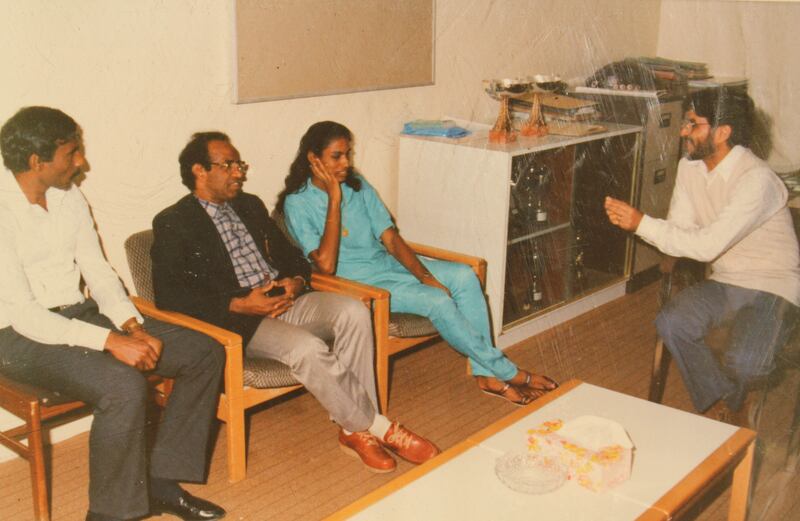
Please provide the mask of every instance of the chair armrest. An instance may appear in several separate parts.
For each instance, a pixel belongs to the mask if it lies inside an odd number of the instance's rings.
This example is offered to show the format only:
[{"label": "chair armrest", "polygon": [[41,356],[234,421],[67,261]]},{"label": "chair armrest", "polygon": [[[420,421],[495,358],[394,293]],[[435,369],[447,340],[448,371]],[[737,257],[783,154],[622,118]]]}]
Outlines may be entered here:
[{"label": "chair armrest", "polygon": [[681,257],[674,257],[665,255],[658,266],[662,274],[661,286],[659,293],[659,303],[661,307],[668,302],[670,298],[685,288],[703,280],[705,276],[706,264],[689,258]]},{"label": "chair armrest", "polygon": [[487,264],[483,258],[425,245],[406,241],[409,246],[418,254],[435,259],[466,264],[472,268],[481,283],[481,287],[485,287]]},{"label": "chair armrest", "polygon": [[661,260],[659,265],[659,269],[662,274],[671,274],[674,270],[676,265],[680,258],[667,255],[664,255]]},{"label": "chair armrest", "polygon": [[132,296],[131,300],[142,314],[164,322],[184,327],[204,334],[212,338],[224,346],[226,350],[237,347],[241,350],[242,340],[240,335],[200,320],[178,312],[162,310],[156,307],[152,302],[137,296]]},{"label": "chair armrest", "polygon": [[32,397],[36,397],[40,392],[33,386],[7,378],[0,374],[0,405],[7,409],[15,411],[21,407],[27,407]]},{"label": "chair armrest", "polygon": [[385,300],[389,299],[390,294],[387,290],[348,279],[333,275],[320,274],[315,272],[311,277],[311,285],[313,289],[320,291],[326,291],[349,296],[360,300],[369,306],[372,301]]}]

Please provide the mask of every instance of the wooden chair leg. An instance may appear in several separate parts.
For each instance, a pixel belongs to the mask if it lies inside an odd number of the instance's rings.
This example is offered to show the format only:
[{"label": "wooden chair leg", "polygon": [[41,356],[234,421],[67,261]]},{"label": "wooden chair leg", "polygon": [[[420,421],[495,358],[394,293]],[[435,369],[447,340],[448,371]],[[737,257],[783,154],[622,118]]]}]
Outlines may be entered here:
[{"label": "wooden chair leg", "polygon": [[388,408],[389,386],[389,363],[388,340],[389,303],[387,298],[382,300],[376,300],[373,305],[375,344],[375,359],[377,392],[381,413],[387,414]]},{"label": "wooden chair leg", "polygon": [[795,408],[791,425],[789,441],[787,445],[786,455],[784,469],[793,474],[797,472],[798,460],[800,457],[800,399],[798,399],[795,404]]},{"label": "wooden chair leg", "polygon": [[28,444],[30,472],[34,509],[34,520],[39,521],[50,521],[47,480],[44,458],[44,452],[41,428],[41,416],[38,402],[31,402],[30,407],[30,415],[27,420],[28,434],[27,438]]},{"label": "wooden chair leg", "polygon": [[663,396],[667,372],[671,358],[669,351],[665,347],[663,340],[659,337],[656,343],[653,360],[650,387],[648,400],[657,403],[661,403]]},{"label": "wooden chair leg", "polygon": [[[751,429],[758,431],[760,430],[760,421],[768,399],[770,388],[770,384],[765,382],[760,389],[752,390],[749,392],[755,392],[759,393],[758,398],[750,405],[750,409],[747,412],[747,420]],[[745,404],[747,404],[747,400],[745,400]]]},{"label": "wooden chair leg", "polygon": [[389,357],[386,353],[385,337],[376,342],[376,384],[380,409],[382,414],[386,414],[388,409],[389,385]]},{"label": "wooden chair leg", "polygon": [[243,375],[242,371],[243,361],[241,348],[237,349],[226,349],[226,362],[224,374],[225,398],[224,402],[227,430],[228,482],[233,483],[243,480],[246,475],[246,439],[243,389],[244,389]]},{"label": "wooden chair leg", "polygon": [[229,482],[234,483],[243,480],[246,475],[246,446],[245,417],[243,407],[231,407],[229,410],[229,417],[227,423],[227,445]]}]

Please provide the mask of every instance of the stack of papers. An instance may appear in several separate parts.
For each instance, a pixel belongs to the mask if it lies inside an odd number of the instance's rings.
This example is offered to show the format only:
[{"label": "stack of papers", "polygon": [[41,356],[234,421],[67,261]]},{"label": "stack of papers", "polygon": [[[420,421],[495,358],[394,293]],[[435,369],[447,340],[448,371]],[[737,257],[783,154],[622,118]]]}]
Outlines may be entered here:
[{"label": "stack of papers", "polygon": [[656,76],[668,80],[674,80],[679,75],[684,77],[689,80],[696,80],[710,78],[711,76],[708,71],[707,64],[702,62],[695,62],[669,59],[658,57],[639,57],[638,59],[641,64],[651,69]]}]

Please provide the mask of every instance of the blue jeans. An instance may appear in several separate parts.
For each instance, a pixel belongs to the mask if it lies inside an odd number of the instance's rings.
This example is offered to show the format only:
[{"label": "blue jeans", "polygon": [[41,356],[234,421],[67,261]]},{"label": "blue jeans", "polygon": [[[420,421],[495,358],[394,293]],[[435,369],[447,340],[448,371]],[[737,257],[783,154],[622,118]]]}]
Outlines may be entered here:
[{"label": "blue jeans", "polygon": [[518,371],[516,365],[511,362],[493,344],[485,298],[476,275],[470,267],[463,264],[420,258],[423,263],[439,281],[450,290],[452,297],[439,289],[422,284],[409,272],[392,258],[397,269],[371,277],[369,283],[391,291],[391,311],[417,314],[428,317],[447,343],[470,359],[473,374],[477,376],[493,376],[501,380],[510,380]]},{"label": "blue jeans", "polygon": [[[720,399],[724,399],[732,411],[741,408],[749,385],[767,376],[774,368],[774,358],[786,342],[793,328],[800,309],[780,297],[770,293],[739,287],[710,280],[706,280],[682,291],[663,308],[655,320],[658,332],[675,360],[696,410],[703,412]],[[709,330],[731,320],[732,326],[729,344],[720,363],[703,339]]]}]

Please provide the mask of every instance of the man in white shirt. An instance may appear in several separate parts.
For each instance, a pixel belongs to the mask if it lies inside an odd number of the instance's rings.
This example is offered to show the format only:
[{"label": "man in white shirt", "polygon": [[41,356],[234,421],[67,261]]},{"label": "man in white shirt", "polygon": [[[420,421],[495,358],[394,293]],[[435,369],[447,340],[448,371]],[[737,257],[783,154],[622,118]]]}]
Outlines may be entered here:
[{"label": "man in white shirt", "polygon": [[[21,108],[0,130],[0,147],[4,164],[12,173],[0,174],[0,371],[10,378],[56,391],[92,405],[94,416],[90,437],[89,521],[138,519],[149,514],[170,513],[184,520],[221,519],[226,511],[211,503],[188,494],[179,486],[178,481],[204,481],[210,428],[216,407],[224,353],[218,344],[204,335],[142,317],[130,301],[117,276],[103,256],[86,201],[72,180],[86,167],[81,129],[70,116],[49,107]],[[145,450],[146,375],[151,373],[173,378],[175,382],[147,465]],[[87,300],[80,290],[81,278],[93,296]]]},{"label": "man in white shirt", "polygon": [[[605,207],[610,223],[632,232],[670,256],[690,258],[711,264],[711,274],[708,279],[683,291],[663,308],[656,320],[657,329],[675,359],[696,409],[703,412],[722,399],[721,408],[735,422],[744,423],[747,412],[743,406],[748,389],[768,375],[774,367],[774,357],[786,342],[796,320],[800,303],[800,264],[797,239],[787,204],[788,190],[770,168],[747,148],[752,122],[753,104],[747,95],[724,89],[707,89],[693,94],[681,131],[687,155],[679,164],[677,177],[667,220],[651,218],[617,199],[606,198]],[[703,340],[709,329],[734,318],[729,345],[720,364]]]}]

